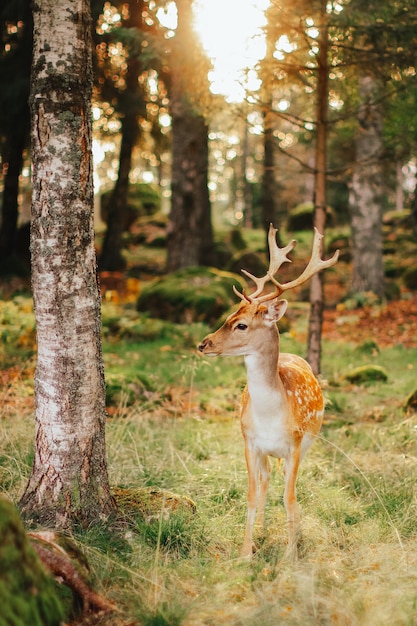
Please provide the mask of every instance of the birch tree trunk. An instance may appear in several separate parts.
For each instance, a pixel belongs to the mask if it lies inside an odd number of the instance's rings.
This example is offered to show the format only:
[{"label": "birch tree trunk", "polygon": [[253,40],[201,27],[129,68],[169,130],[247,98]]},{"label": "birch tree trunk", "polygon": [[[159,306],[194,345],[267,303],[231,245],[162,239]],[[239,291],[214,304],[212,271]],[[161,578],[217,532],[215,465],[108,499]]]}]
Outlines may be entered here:
[{"label": "birch tree trunk", "polygon": [[31,476],[19,506],[24,517],[51,527],[65,528],[75,521],[86,524],[105,518],[115,507],[109,488],[105,449],[105,389],[100,337],[100,302],[96,274],[93,222],[92,146],[90,112],[92,82],[90,6],[88,0],[34,0],[34,48],[31,92],[33,183],[31,238],[32,280],[37,330],[38,353],[35,380],[35,412],[36,424],[35,453]]},{"label": "birch tree trunk", "polygon": [[372,292],[382,299],[384,295],[384,273],[382,249],[382,196],[384,187],[381,160],[383,146],[382,129],[382,115],[381,106],[378,102],[378,86],[375,78],[368,76],[360,78],[359,85],[361,104],[358,114],[358,132],[356,140],[356,165],[350,186],[349,203],[351,215],[352,241],[352,277],[351,292],[356,293]]}]

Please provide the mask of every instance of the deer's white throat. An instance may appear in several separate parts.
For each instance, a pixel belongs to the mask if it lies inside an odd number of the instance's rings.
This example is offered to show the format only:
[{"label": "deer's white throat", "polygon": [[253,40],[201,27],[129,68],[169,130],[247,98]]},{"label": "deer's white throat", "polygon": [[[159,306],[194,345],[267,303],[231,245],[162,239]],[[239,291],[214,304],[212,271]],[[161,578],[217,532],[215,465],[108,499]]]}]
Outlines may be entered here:
[{"label": "deer's white throat", "polygon": [[263,352],[264,353],[251,354],[244,357],[247,374],[248,391],[251,399],[252,409],[258,416],[272,417],[283,410],[286,404],[286,398],[284,389],[278,373],[278,350],[271,349]]}]

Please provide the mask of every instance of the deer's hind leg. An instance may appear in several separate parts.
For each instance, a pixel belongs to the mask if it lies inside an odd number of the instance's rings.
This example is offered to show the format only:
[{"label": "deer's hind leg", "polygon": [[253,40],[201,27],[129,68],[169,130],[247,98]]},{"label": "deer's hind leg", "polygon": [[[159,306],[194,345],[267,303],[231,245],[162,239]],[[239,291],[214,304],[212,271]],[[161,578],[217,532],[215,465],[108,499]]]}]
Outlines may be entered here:
[{"label": "deer's hind leg", "polygon": [[299,514],[299,508],[296,493],[296,483],[301,457],[301,442],[297,442],[286,460],[285,475],[285,479],[284,502],[287,516],[288,534],[288,554],[296,558],[297,554],[297,547],[300,537]]},{"label": "deer's hind leg", "polygon": [[264,522],[264,512],[266,501],[267,493],[269,485],[271,472],[271,467],[269,459],[267,455],[261,455],[259,465],[259,482],[258,505],[256,519],[256,525],[262,527]]}]

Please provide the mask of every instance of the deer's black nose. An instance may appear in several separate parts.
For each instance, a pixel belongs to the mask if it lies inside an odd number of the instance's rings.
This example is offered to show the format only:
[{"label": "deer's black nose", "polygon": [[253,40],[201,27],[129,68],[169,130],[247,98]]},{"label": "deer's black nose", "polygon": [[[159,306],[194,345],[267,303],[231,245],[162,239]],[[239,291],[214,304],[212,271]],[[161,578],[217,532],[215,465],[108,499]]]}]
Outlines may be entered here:
[{"label": "deer's black nose", "polygon": [[204,352],[205,348],[212,345],[212,343],[210,339],[209,338],[205,338],[198,346],[198,350],[201,352]]}]

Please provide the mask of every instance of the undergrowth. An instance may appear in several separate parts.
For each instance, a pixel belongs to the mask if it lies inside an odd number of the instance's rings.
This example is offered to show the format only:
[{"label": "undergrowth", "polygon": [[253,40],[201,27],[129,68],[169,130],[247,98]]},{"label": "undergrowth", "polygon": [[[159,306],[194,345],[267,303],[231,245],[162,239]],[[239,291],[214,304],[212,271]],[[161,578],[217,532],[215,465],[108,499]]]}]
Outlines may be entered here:
[{"label": "undergrowth", "polygon": [[[196,353],[195,346],[208,330],[201,325],[187,327],[184,339],[178,326],[153,332],[151,320],[135,326],[129,316],[129,335],[114,325],[105,332],[104,351],[106,374],[122,382],[117,401],[108,408],[107,443],[110,481],[113,488],[134,489],[148,487],[172,492],[195,503],[195,512],[177,511],[147,519],[138,511],[112,520],[108,523],[76,532],[76,540],[87,557],[99,591],[117,603],[128,622],[151,626],[251,626],[302,625],[413,626],[417,621],[417,497],[415,482],[417,463],[417,415],[403,413],[403,400],[414,387],[417,351],[396,346],[371,353],[346,343],[323,343],[323,383],[327,401],[324,429],[300,468],[298,494],[302,513],[303,547],[299,560],[294,563],[285,558],[286,526],[282,502],[283,482],[282,471],[274,467],[266,510],[265,528],[256,530],[257,551],[251,563],[238,559],[245,521],[247,477],[237,411],[246,375],[240,359],[205,360]],[[21,353],[11,334],[20,332],[9,305],[4,326],[3,370],[0,418],[0,481],[3,492],[16,502],[22,493],[30,471],[33,449],[33,361],[27,361],[33,339],[30,317],[23,317]],[[343,376],[350,367],[371,363],[388,369],[389,380],[353,386]],[[303,354],[303,328],[296,325],[290,333],[282,336],[281,349]]]}]

